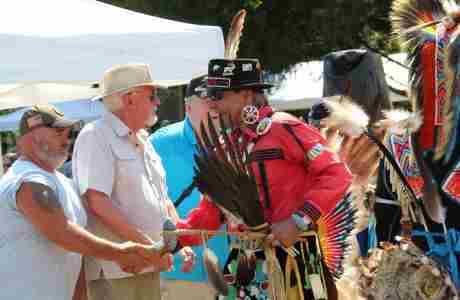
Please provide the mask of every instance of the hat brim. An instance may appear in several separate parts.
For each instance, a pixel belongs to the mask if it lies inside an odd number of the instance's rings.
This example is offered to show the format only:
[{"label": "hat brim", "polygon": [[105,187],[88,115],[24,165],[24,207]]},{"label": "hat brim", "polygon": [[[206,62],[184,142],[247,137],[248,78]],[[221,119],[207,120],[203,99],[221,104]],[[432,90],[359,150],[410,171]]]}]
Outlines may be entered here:
[{"label": "hat brim", "polygon": [[73,120],[61,118],[57,120],[50,125],[50,127],[57,128],[67,128],[72,127],[74,126],[80,122],[80,120]]},{"label": "hat brim", "polygon": [[250,84],[244,85],[244,84],[240,86],[240,88],[249,87],[259,88],[266,89],[272,88],[274,86],[273,84],[263,83],[258,83],[256,84]]},{"label": "hat brim", "polygon": [[102,100],[105,97],[121,92],[128,90],[132,88],[149,86],[152,87],[159,89],[168,89],[168,86],[153,82],[149,83],[144,83],[135,85],[120,89],[112,91],[109,93],[105,93],[94,96],[91,100],[92,101]]},{"label": "hat brim", "polygon": [[263,83],[251,83],[247,84],[241,84],[236,86],[228,87],[216,86],[218,87],[208,86],[206,87],[208,91],[209,90],[234,90],[248,88],[253,88],[268,89],[273,87],[274,86],[273,84]]}]

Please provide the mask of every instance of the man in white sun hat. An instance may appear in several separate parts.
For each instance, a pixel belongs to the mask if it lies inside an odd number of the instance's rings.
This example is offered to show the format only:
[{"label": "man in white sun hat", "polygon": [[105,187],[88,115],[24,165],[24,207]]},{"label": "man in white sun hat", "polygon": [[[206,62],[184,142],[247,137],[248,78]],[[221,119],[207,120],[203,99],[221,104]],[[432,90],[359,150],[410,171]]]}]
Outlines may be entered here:
[{"label": "man in white sun hat", "polygon": [[[149,68],[146,64],[128,64],[114,67],[105,72],[101,85],[103,103],[108,111],[101,119],[85,126],[76,141],[73,157],[73,169],[74,179],[81,195],[86,198],[89,215],[89,229],[105,237],[115,241],[133,241],[148,245],[161,240],[161,232],[165,221],[171,217],[175,219],[177,215],[167,195],[164,170],[160,158],[147,140],[147,132],[143,129],[157,123],[157,110],[160,104],[156,91],[161,87],[152,80]],[[159,264],[135,276],[119,271],[112,262],[88,259],[85,265],[88,284],[88,295],[90,299],[114,299],[127,300],[160,299],[159,272],[167,270],[171,267],[172,259],[171,254],[165,254]],[[189,269],[193,267],[194,257],[193,251],[187,247],[180,250]]]}]

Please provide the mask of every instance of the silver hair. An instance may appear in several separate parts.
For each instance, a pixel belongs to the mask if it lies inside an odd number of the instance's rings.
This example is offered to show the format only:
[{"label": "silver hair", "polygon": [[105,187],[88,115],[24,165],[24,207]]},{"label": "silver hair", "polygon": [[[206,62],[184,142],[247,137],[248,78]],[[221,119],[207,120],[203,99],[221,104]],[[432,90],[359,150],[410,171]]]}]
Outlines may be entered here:
[{"label": "silver hair", "polygon": [[120,110],[123,106],[122,99],[122,93],[114,93],[116,94],[109,95],[103,98],[103,102],[106,109],[111,112],[115,112]]},{"label": "silver hair", "polygon": [[122,97],[127,94],[132,93],[139,91],[139,87],[134,87],[128,89],[121,92],[115,93],[111,95],[104,97],[103,100],[104,105],[108,111],[113,112],[119,111],[119,110],[123,108]]},{"label": "silver hair", "polygon": [[117,111],[123,108],[122,97],[127,94],[130,93],[135,92],[139,89],[135,88],[131,88],[117,93],[104,97],[103,102],[105,106],[108,111],[113,112]]}]

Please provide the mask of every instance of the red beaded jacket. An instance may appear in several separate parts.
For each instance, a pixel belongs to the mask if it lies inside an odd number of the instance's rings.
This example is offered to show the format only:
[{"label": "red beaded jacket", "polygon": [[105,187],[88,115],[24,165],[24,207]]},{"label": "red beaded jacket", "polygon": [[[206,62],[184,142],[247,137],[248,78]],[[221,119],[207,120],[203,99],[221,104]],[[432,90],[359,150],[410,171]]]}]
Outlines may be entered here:
[{"label": "red beaded jacket", "polygon": [[[327,148],[325,139],[321,135],[319,131],[287,113],[274,112],[268,105],[260,110],[259,120],[267,123],[269,128],[262,132],[247,127],[238,129],[235,138],[243,135],[254,145],[250,151],[250,163],[255,176],[261,203],[264,210],[265,220],[271,224],[285,220],[295,213],[308,216],[313,221],[332,210],[348,191],[352,180],[352,175],[344,163],[339,160],[338,156]],[[224,219],[220,210],[209,199],[203,198],[199,206],[191,211],[186,219],[177,224],[177,228],[188,229],[199,229],[216,230],[221,226]],[[201,237],[184,236],[180,239],[183,246],[201,243]]]}]

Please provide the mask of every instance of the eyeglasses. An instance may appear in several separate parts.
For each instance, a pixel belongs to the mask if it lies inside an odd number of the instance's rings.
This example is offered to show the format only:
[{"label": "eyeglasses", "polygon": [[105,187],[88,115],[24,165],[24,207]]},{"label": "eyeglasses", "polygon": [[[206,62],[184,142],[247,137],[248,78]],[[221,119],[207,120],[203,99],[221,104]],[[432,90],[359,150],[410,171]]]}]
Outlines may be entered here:
[{"label": "eyeglasses", "polygon": [[68,138],[71,139],[75,139],[81,130],[83,126],[83,123],[84,122],[80,121],[76,123],[69,127],[55,127],[54,128],[52,124],[42,124],[34,126],[28,129],[27,133],[39,128],[44,128],[53,129],[53,130],[58,136],[62,136],[66,130],[70,130],[68,132]]},{"label": "eyeglasses", "polygon": [[62,128],[60,128],[48,126],[45,127],[51,128],[55,130],[58,136],[62,136],[68,129],[68,133],[67,137],[70,139],[76,139],[82,127],[82,123],[80,122],[77,123],[70,127]]},{"label": "eyeglasses", "polygon": [[[152,102],[157,101],[159,98],[158,94],[158,90],[157,89],[153,89],[152,92],[153,93],[149,96],[149,100]],[[141,93],[141,91],[131,91],[124,94],[125,95],[135,95]]]},{"label": "eyeglasses", "polygon": [[159,98],[158,92],[157,89],[154,89],[152,92],[151,96],[150,97],[150,101],[153,102],[158,100]]}]

